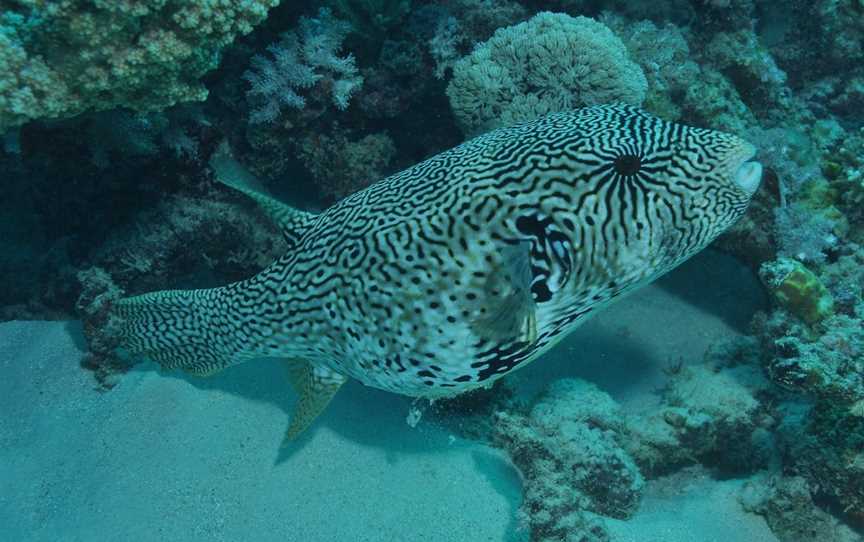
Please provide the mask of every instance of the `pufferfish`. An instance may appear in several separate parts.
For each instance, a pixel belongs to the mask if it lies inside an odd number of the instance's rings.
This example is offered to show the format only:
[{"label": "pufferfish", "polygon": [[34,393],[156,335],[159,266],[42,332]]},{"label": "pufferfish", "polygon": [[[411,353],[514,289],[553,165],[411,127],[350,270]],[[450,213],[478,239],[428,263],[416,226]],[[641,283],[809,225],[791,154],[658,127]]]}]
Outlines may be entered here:
[{"label": "pufferfish", "polygon": [[277,357],[288,360],[290,380],[300,396],[286,438],[294,438],[309,425],[348,378],[391,392],[426,398],[449,397],[487,385],[536,359],[599,310],[671,270],[702,249],[743,215],[760,182],[762,170],[751,144],[730,134],[666,122],[629,105],[613,104],[562,112],[486,133],[365,188],[317,215],[294,209],[257,190],[254,178],[224,151],[210,161],[218,180],[252,197],[279,225],[290,247],[276,262],[249,279],[212,289],[158,291],[121,300],[114,307],[126,351],[202,376],[252,358]]}]

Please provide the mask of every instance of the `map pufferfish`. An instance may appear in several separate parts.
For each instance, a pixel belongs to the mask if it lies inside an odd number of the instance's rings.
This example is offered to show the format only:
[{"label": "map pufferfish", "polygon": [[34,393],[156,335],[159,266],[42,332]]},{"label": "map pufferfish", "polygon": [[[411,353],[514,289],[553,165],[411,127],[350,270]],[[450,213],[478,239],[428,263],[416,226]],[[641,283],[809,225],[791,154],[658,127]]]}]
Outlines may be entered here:
[{"label": "map pufferfish", "polygon": [[288,360],[290,379],[300,397],[286,437],[291,440],[309,425],[349,377],[371,386],[413,397],[450,397],[486,385],[537,358],[603,307],[663,275],[705,247],[744,213],[760,182],[762,170],[752,145],[733,135],[666,122],[628,105],[614,104],[552,114],[530,122],[491,131],[369,186],[317,215],[294,209],[256,190],[253,177],[223,151],[210,160],[218,180],[253,197],[280,226],[291,248],[257,276],[213,289],[159,291],[124,299],[114,305],[126,351],[203,376],[252,358],[277,356]]}]

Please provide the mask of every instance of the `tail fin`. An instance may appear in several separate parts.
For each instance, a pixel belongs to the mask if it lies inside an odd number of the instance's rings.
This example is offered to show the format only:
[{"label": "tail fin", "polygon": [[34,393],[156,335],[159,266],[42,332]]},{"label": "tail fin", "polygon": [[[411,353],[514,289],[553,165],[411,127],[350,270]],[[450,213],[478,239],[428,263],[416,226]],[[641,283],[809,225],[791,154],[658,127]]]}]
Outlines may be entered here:
[{"label": "tail fin", "polygon": [[157,291],[121,300],[114,305],[114,314],[121,320],[119,334],[124,346],[130,353],[150,358],[166,368],[180,368],[195,375],[209,375],[231,365],[254,356],[249,340],[233,307],[226,288]]}]

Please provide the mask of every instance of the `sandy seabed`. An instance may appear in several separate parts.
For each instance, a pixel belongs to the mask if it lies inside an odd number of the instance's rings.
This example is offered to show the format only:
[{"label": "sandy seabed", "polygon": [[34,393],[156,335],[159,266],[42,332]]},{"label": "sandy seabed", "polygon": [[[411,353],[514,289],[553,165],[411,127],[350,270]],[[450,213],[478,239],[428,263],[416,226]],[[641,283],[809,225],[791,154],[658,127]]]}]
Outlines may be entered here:
[{"label": "sandy seabed", "polygon": [[[529,535],[519,528],[520,478],[505,456],[497,449],[459,438],[425,418],[414,428],[405,423],[412,400],[351,383],[340,393],[315,427],[291,448],[279,448],[294,398],[287,384],[284,367],[275,359],[245,364],[204,380],[157,371],[154,364],[140,364],[107,393],[97,391],[92,376],[78,366],[85,346],[76,322],[9,322],[0,325],[0,539],[7,541],[301,541],[305,542],[356,541],[524,541]],[[534,394],[559,377],[578,377],[597,382],[627,409],[649,405],[666,364],[680,358],[699,362],[708,344],[744,325],[753,307],[730,289],[739,282],[723,257],[710,254],[601,315],[532,366],[514,376],[520,393]],[[716,481],[696,468],[650,483],[639,512],[630,520],[607,522],[614,542],[776,542],[761,517],[743,512],[736,498],[742,480]],[[705,294],[714,272],[718,283]]]}]

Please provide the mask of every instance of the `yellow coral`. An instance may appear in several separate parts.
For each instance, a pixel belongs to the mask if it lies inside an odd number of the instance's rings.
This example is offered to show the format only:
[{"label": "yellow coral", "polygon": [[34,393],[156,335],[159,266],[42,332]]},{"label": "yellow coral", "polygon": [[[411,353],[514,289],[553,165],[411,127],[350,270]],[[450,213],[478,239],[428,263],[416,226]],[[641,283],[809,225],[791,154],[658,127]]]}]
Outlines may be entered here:
[{"label": "yellow coral", "polygon": [[785,309],[807,323],[813,325],[834,313],[834,300],[830,293],[818,277],[799,261],[785,258],[781,258],[776,261],[765,264],[760,271],[760,275],[780,305]]}]

